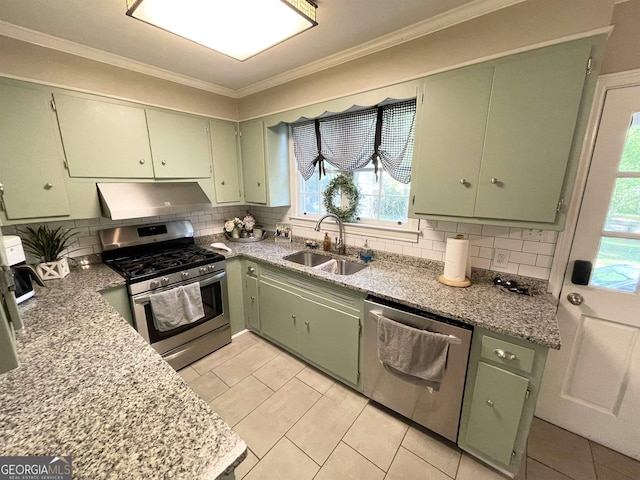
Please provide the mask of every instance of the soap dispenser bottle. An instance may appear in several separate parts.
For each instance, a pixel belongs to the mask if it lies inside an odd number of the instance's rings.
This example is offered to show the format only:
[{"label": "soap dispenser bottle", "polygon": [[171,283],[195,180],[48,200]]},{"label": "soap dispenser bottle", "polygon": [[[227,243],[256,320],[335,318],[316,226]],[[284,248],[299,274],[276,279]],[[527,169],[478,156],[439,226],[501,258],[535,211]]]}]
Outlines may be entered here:
[{"label": "soap dispenser bottle", "polygon": [[323,244],[323,250],[328,252],[331,248],[331,240],[327,233],[326,232],[324,237]]},{"label": "soap dispenser bottle", "polygon": [[371,261],[373,256],[373,253],[368,244],[368,240],[365,239],[365,242],[361,250],[359,255],[361,260],[367,263]]}]

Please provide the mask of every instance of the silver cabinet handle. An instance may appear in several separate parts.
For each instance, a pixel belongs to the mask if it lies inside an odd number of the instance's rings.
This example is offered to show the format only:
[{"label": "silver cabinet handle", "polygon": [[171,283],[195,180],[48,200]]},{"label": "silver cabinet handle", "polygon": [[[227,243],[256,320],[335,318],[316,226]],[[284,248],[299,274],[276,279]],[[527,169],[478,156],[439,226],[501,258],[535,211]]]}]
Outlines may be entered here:
[{"label": "silver cabinet handle", "polygon": [[53,188],[53,184],[51,183],[46,183],[44,186],[45,189],[49,190],[49,189]]},{"label": "silver cabinet handle", "polygon": [[517,359],[517,355],[511,352],[506,351],[502,349],[494,349],[494,354],[499,358],[512,361]]},{"label": "silver cabinet handle", "polygon": [[251,296],[250,298],[252,302],[255,301],[255,296]]},{"label": "silver cabinet handle", "polygon": [[291,316],[294,322],[294,324],[297,318],[295,314],[292,314]]},{"label": "silver cabinet handle", "polygon": [[459,182],[462,185],[466,185],[466,183],[467,183],[465,178],[461,178]]},{"label": "silver cabinet handle", "polygon": [[161,163],[163,166],[166,165],[167,162],[164,160],[162,160]]},{"label": "silver cabinet handle", "polygon": [[145,161],[144,159],[140,159],[139,162],[142,166],[145,162]]},{"label": "silver cabinet handle", "polygon": [[584,301],[584,298],[581,294],[573,292],[567,295],[567,300],[572,304],[577,306],[581,305]]},{"label": "silver cabinet handle", "polygon": [[307,321],[304,322],[307,327],[311,324]]},{"label": "silver cabinet handle", "polygon": [[490,399],[489,398],[486,402],[486,404],[490,407],[494,407],[494,402]]},{"label": "silver cabinet handle", "polygon": [[495,177],[491,178],[491,184],[495,184],[493,185],[500,183],[499,179]]}]

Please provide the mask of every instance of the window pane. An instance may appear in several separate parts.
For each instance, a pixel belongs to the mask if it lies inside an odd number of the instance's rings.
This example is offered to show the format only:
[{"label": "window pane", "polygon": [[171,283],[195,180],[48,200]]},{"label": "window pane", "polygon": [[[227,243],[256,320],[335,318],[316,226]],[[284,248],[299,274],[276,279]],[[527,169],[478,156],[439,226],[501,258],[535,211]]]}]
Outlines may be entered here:
[{"label": "window pane", "polygon": [[614,232],[640,233],[640,178],[617,178],[616,184],[610,205],[609,210],[605,224],[605,231]]},{"label": "window pane", "polygon": [[383,172],[381,180],[382,182],[382,195],[392,195],[409,196],[410,185],[399,182],[385,172]]},{"label": "window pane", "polygon": [[322,205],[320,195],[302,195],[303,205],[303,212],[310,214],[317,214],[322,213]]},{"label": "window pane", "polygon": [[381,197],[380,204],[380,220],[399,221],[407,221],[408,202],[408,198],[404,197]]},{"label": "window pane", "polygon": [[377,196],[361,195],[359,202],[359,206],[357,215],[361,218],[372,219],[377,219],[378,217],[379,200]]},{"label": "window pane", "polygon": [[379,185],[376,181],[375,175],[373,171],[355,171],[354,174],[354,181],[361,195],[366,195],[370,194],[377,195],[379,191]]},{"label": "window pane", "polygon": [[595,268],[590,283],[591,285],[620,291],[631,292],[636,291],[640,274],[640,240],[602,237]]},{"label": "window pane", "polygon": [[624,172],[640,172],[640,113],[634,113],[632,123],[629,129],[620,166],[619,171]]},{"label": "window pane", "polygon": [[305,181],[303,179],[302,185],[303,183],[303,191],[306,192],[311,192],[318,193],[319,191],[319,182],[317,174],[314,174],[309,180]]}]

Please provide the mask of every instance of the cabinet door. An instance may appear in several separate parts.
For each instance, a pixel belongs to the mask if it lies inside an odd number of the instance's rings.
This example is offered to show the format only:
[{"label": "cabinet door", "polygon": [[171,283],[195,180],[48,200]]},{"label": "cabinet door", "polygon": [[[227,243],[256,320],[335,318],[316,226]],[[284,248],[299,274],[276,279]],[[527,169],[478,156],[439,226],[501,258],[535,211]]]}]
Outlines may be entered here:
[{"label": "cabinet door", "polygon": [[301,353],[301,347],[299,331],[299,325],[303,321],[296,313],[296,308],[298,304],[299,296],[281,288],[262,281],[259,287],[259,297],[260,311],[261,331],[265,336],[269,337],[296,352]]},{"label": "cabinet door", "polygon": [[153,168],[148,138],[146,121],[143,109],[80,97],[54,93],[59,125],[68,165],[70,177],[135,178],[153,178]]},{"label": "cabinet door", "polygon": [[211,176],[211,160],[209,126],[208,120],[174,113],[154,110],[146,110],[146,115],[154,170],[156,178],[206,178]]},{"label": "cabinet door", "polygon": [[244,191],[245,201],[249,203],[253,203],[266,204],[265,160],[264,145],[264,137],[263,124],[261,120],[257,120],[244,123],[241,126],[241,153],[242,159]]},{"label": "cabinet door", "polygon": [[245,304],[246,326],[253,330],[260,331],[260,314],[258,296],[258,280],[255,276],[247,275],[245,277],[245,296],[244,300]]},{"label": "cabinet door", "polygon": [[506,465],[510,464],[528,386],[528,379],[491,365],[480,362],[478,366],[466,435],[466,443],[471,447]]},{"label": "cabinet door", "polygon": [[586,66],[590,53],[590,44],[554,47],[496,65],[475,212],[476,217],[548,222],[554,222],[570,153],[585,81]]},{"label": "cabinet door", "polygon": [[237,142],[237,133],[238,129],[235,123],[216,120],[211,120],[210,125],[213,168],[213,174],[215,186],[216,203],[223,203],[240,202],[241,196],[239,178],[239,164]]},{"label": "cabinet door", "polygon": [[0,181],[4,186],[3,203],[8,219],[18,219],[66,215],[70,213],[63,171],[64,159],[55,117],[50,104],[51,98],[47,91],[9,85],[0,85],[0,129]]},{"label": "cabinet door", "polygon": [[359,317],[321,304],[308,298],[301,297],[299,304],[299,315],[304,320],[303,331],[303,355],[313,362],[351,383],[357,386],[359,373],[359,353],[360,321]]},{"label": "cabinet door", "polygon": [[473,216],[488,111],[494,67],[476,67],[439,75],[426,80],[419,130],[416,134],[416,172],[412,179],[413,213],[461,216]]}]

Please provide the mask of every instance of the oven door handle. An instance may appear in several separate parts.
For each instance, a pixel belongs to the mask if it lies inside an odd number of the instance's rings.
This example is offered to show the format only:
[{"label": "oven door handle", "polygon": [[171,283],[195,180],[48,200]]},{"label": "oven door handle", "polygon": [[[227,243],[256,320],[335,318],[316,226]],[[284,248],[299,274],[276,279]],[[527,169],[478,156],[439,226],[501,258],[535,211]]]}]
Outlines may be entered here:
[{"label": "oven door handle", "polygon": [[[227,275],[225,271],[208,278],[204,281],[200,282],[200,287],[205,287],[218,282]],[[146,295],[138,298],[134,298],[134,304],[146,304],[150,302],[150,295]],[[193,283],[195,282],[190,282]]]}]

